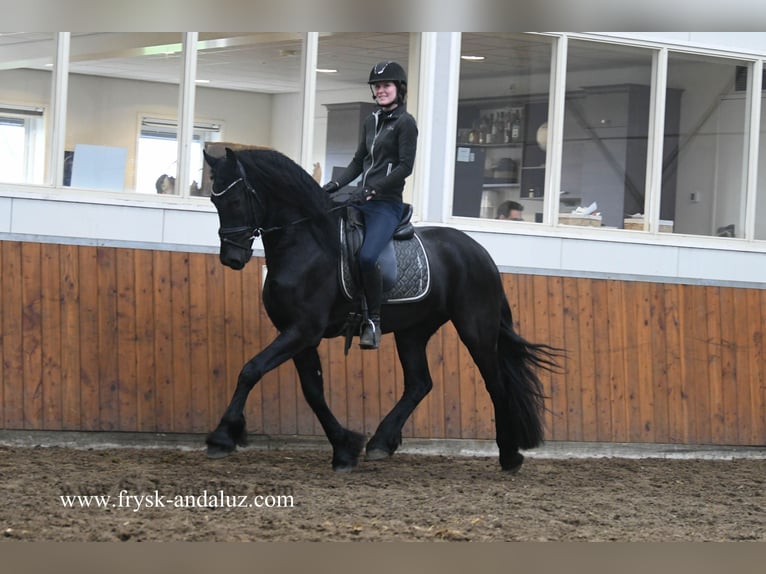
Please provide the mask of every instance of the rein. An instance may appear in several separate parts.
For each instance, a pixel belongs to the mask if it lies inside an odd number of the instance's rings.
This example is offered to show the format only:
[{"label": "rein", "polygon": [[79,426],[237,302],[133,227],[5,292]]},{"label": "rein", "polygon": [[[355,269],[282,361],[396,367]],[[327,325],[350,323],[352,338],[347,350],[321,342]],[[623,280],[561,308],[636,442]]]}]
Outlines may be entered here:
[{"label": "rein", "polygon": [[230,244],[244,250],[250,250],[250,247],[230,238],[234,236],[250,233],[245,241],[250,241],[260,236],[276,232],[311,220],[317,217],[346,207],[354,203],[356,199],[350,199],[319,214],[301,218],[283,225],[266,228],[262,227],[257,218],[257,210],[264,211],[264,205],[254,188],[248,181],[242,164],[237,159],[237,166],[240,176],[220,192],[211,191],[211,196],[220,197],[240,184],[244,184],[248,193],[245,197],[254,199],[258,206],[254,206],[248,201],[248,213],[253,214],[254,223],[250,225],[220,228],[218,233],[222,243]]}]

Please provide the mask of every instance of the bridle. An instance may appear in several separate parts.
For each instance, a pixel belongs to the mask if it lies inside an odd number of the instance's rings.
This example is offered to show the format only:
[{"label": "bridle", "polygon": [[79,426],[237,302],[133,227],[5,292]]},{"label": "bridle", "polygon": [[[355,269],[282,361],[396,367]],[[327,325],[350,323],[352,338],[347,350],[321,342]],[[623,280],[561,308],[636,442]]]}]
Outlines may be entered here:
[{"label": "bridle", "polygon": [[264,212],[264,205],[261,199],[247,179],[244,169],[239,160],[237,160],[237,169],[240,176],[220,192],[211,191],[212,197],[220,197],[242,184],[246,187],[245,197],[247,217],[253,220],[242,226],[220,227],[218,233],[222,244],[228,244],[249,252],[251,248],[250,242],[260,235],[265,231],[258,220],[258,212]]}]

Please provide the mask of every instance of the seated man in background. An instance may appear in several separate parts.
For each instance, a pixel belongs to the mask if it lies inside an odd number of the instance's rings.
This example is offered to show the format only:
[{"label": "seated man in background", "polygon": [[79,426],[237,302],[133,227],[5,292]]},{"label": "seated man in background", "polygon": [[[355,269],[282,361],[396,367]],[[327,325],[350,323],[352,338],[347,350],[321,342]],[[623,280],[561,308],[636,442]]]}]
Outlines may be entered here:
[{"label": "seated man in background", "polygon": [[501,219],[517,221],[523,221],[522,212],[524,208],[520,203],[508,200],[501,203],[497,208],[496,219]]}]

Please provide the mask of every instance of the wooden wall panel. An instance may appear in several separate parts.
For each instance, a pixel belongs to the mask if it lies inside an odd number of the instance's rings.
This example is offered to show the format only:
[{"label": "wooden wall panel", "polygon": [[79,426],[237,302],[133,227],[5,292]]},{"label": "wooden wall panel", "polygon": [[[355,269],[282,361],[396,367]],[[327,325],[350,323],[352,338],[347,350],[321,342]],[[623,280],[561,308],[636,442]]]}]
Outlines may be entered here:
[{"label": "wooden wall panel", "polygon": [[[12,429],[116,430],[162,432],[206,432],[216,425],[232,394],[242,365],[277,336],[260,302],[264,260],[257,258],[241,273],[222,267],[216,255],[3,241],[0,245],[0,376],[0,427]],[[503,275],[503,281],[518,332],[526,338],[566,349],[562,374],[541,374],[547,399],[546,432],[548,440],[763,445],[766,441],[766,378],[764,330],[766,323],[766,290],[565,277]],[[404,437],[495,438],[493,409],[483,381],[452,325],[445,325],[429,342],[427,354],[435,386],[404,427]],[[342,338],[321,343],[327,402],[341,423],[370,436],[403,393],[403,376],[393,337],[388,335],[377,353],[360,351],[355,345],[345,358]],[[322,431],[305,403],[292,362],[266,375],[251,393],[246,410],[250,433],[317,435]]]}]

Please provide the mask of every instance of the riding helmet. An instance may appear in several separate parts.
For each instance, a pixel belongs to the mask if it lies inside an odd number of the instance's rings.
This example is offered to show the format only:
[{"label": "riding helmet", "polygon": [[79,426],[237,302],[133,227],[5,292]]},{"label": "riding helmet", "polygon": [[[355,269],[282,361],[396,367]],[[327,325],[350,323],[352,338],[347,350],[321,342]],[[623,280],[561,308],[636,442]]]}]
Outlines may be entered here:
[{"label": "riding helmet", "polygon": [[400,104],[403,103],[406,97],[407,85],[407,78],[406,73],[401,65],[393,61],[382,61],[374,65],[370,72],[368,83],[371,87],[375,83],[385,81],[392,81],[397,87],[397,99]]}]

